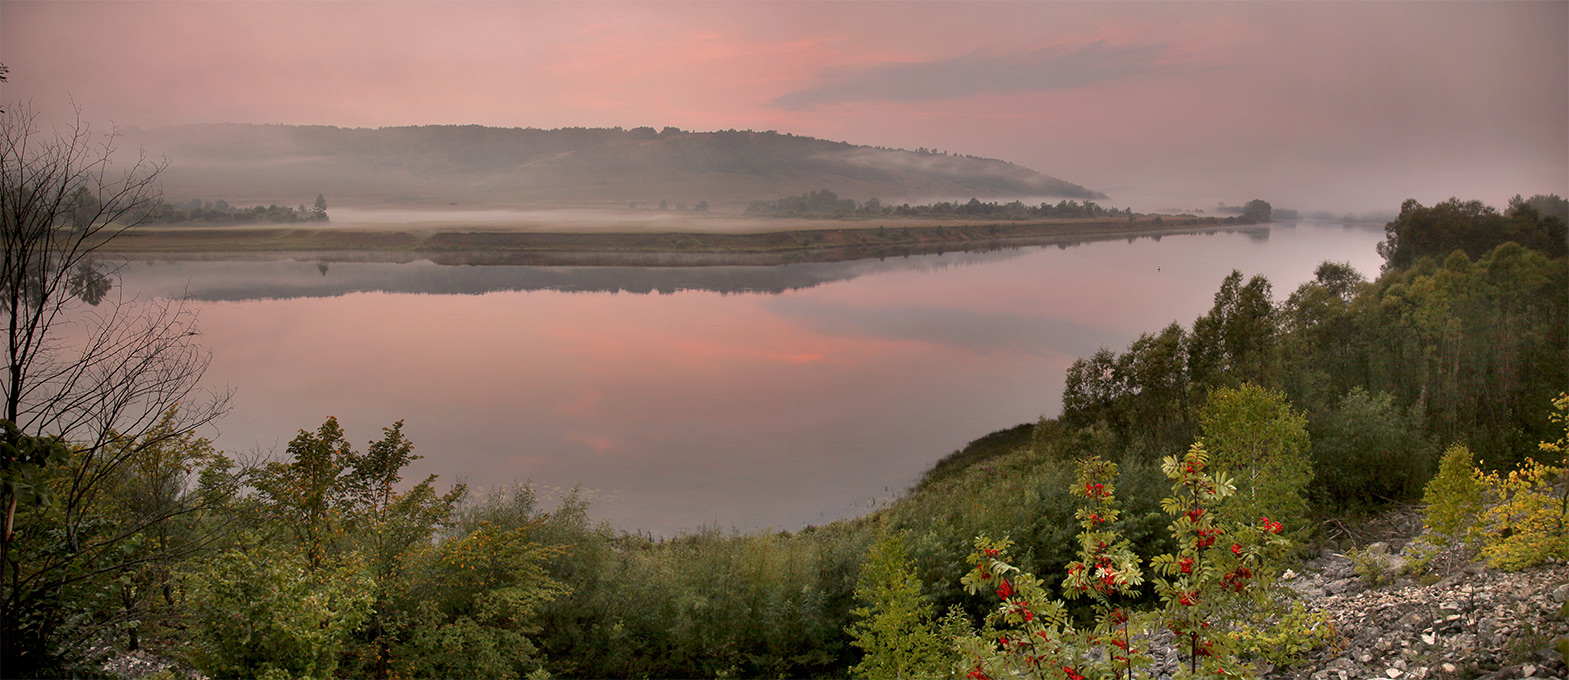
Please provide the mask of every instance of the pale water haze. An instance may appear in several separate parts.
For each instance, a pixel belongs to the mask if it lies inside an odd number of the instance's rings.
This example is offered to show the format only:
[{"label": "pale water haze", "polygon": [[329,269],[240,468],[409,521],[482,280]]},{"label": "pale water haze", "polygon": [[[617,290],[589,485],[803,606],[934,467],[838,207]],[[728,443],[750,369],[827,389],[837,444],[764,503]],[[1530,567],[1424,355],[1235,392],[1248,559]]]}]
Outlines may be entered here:
[{"label": "pale water haze", "polygon": [[189,294],[200,317],[203,344],[215,352],[209,382],[237,387],[234,412],[221,423],[216,443],[228,450],[280,453],[295,433],[336,415],[359,446],[400,418],[423,458],[406,477],[433,473],[481,487],[528,481],[543,487],[592,489],[592,514],[621,528],[670,535],[706,524],[745,529],[793,529],[863,513],[908,486],[939,458],[987,432],[1059,413],[1064,371],[1074,359],[1205,313],[1222,279],[1234,268],[1268,277],[1282,300],[1324,260],[1347,261],[1371,277],[1377,273],[1380,228],[1303,223],[1237,231],[828,264],[672,269],[491,267],[309,262],[132,262],[122,271],[126,290],[150,295]]}]

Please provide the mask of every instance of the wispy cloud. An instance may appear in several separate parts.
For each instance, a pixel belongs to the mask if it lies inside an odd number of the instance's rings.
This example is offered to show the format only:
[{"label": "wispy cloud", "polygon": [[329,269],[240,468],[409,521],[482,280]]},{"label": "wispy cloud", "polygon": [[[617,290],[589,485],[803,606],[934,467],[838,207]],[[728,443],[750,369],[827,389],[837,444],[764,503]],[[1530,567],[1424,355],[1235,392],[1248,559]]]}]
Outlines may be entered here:
[{"label": "wispy cloud", "polygon": [[885,101],[908,102],[952,99],[985,93],[1011,94],[1071,89],[1091,84],[1161,71],[1173,67],[1177,62],[1175,51],[1165,44],[1115,46],[1102,41],[1072,48],[1058,46],[1006,53],[984,48],[958,57],[932,61],[885,64],[830,77],[814,87],[782,95],[770,102],[773,106],[791,110],[807,110],[819,105],[851,101]]}]

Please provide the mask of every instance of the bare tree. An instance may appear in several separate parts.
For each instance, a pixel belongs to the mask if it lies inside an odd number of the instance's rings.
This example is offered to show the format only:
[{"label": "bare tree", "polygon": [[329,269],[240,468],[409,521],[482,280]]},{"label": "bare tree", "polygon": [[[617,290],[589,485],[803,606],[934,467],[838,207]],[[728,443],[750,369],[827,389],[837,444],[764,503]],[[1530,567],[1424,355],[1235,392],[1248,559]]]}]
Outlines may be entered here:
[{"label": "bare tree", "polygon": [[[125,295],[118,285],[118,267],[96,256],[102,246],[143,221],[159,201],[156,179],[166,164],[138,152],[129,163],[116,164],[116,134],[95,135],[77,111],[72,125],[46,133],[39,130],[37,115],[25,105],[11,105],[0,116],[0,314],[5,314],[5,370],[0,375],[0,419],[13,424],[5,430],[4,484],[0,489],[5,521],[0,556],[5,595],[0,618],[13,620],[28,594],[61,589],[68,579],[85,579],[126,566],[103,556],[120,549],[123,541],[192,508],[183,506],[120,523],[112,532],[93,527],[98,498],[145,452],[184,437],[227,412],[229,394],[199,387],[211,356],[198,346],[195,315],[178,300],[142,300]],[[14,548],[23,537],[13,530],[18,501],[25,496],[12,481],[48,461],[12,455],[45,438],[66,445],[69,455],[56,458],[50,476],[62,550],[45,560],[24,566]],[[7,640],[6,660],[15,660],[12,640]]]}]

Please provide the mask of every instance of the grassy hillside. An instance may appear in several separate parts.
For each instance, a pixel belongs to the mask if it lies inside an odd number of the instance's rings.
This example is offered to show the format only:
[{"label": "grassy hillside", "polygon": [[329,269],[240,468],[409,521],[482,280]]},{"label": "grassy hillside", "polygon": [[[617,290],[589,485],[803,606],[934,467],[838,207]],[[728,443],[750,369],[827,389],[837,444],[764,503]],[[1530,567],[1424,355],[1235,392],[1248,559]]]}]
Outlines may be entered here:
[{"label": "grassy hillside", "polygon": [[668,129],[573,128],[548,130],[470,126],[429,126],[369,129],[310,126],[204,124],[129,131],[128,140],[172,161],[163,179],[165,194],[177,200],[222,198],[239,203],[299,202],[301,196],[327,195],[335,204],[478,208],[591,204],[608,205],[709,202],[715,211],[740,210],[751,200],[768,200],[828,187],[849,198],[917,202],[940,198],[1105,198],[1101,193],[1004,161],[927,152],[878,148],[777,133],[744,131],[690,132]]}]

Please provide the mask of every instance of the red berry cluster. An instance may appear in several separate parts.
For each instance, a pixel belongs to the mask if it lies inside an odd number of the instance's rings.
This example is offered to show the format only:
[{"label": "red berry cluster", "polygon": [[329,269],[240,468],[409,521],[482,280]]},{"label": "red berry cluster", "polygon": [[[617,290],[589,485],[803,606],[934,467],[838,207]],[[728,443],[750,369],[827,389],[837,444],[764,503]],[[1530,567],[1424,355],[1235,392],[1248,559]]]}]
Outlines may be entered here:
[{"label": "red berry cluster", "polygon": [[1252,569],[1245,567],[1239,567],[1239,568],[1222,576],[1220,580],[1220,585],[1224,588],[1229,588],[1236,592],[1240,592],[1245,587],[1247,580],[1253,576]]},{"label": "red berry cluster", "polygon": [[1260,522],[1263,529],[1269,533],[1278,534],[1284,529],[1281,523],[1273,521],[1266,517],[1261,517]]},{"label": "red berry cluster", "polygon": [[1216,528],[1214,529],[1200,529],[1196,532],[1198,536],[1196,546],[1201,549],[1210,547],[1215,543],[1218,537],[1224,533],[1223,529]]}]

